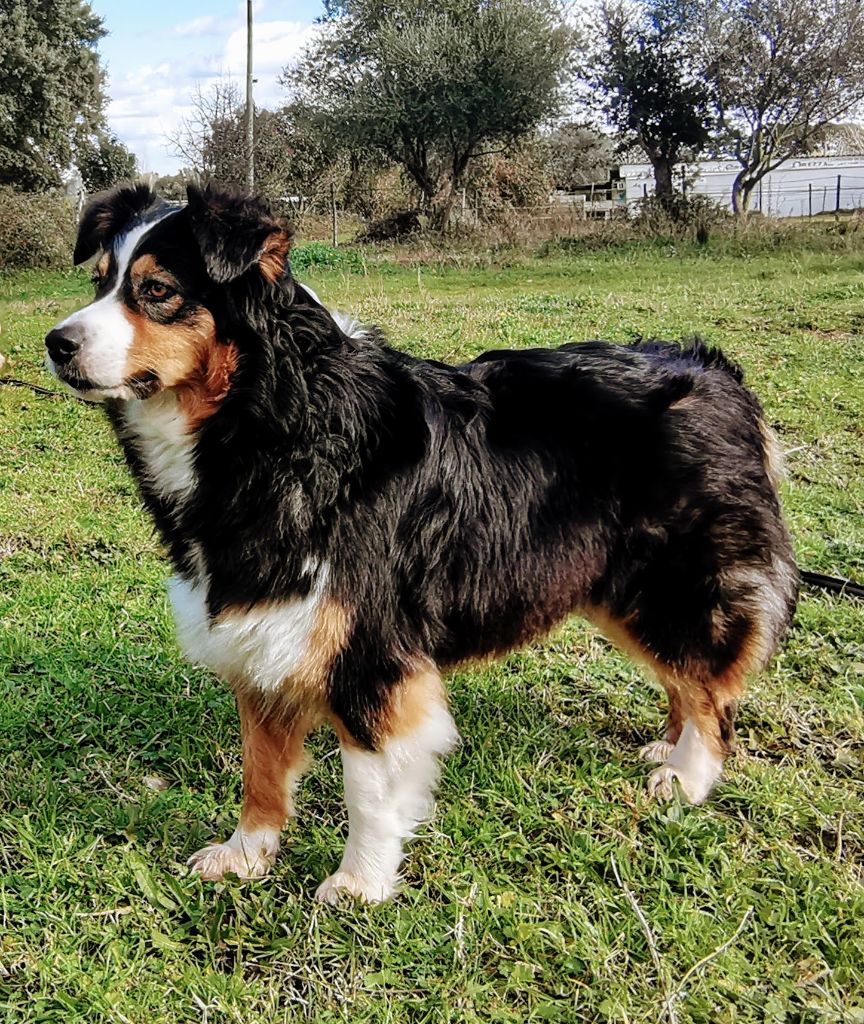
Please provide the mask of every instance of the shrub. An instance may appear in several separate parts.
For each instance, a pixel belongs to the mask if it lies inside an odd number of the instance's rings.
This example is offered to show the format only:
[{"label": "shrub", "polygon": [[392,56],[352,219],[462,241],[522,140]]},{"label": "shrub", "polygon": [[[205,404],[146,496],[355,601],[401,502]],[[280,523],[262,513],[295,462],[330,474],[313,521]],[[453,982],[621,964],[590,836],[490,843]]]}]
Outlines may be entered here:
[{"label": "shrub", "polygon": [[364,261],[357,251],[338,248],[324,242],[313,241],[296,246],[292,249],[290,259],[292,269],[296,272],[312,268],[338,269],[357,272],[362,272],[364,268]]},{"label": "shrub", "polygon": [[707,243],[712,228],[728,220],[731,216],[728,211],[709,196],[696,193],[688,195],[675,193],[665,196],[652,195],[638,202],[635,225],[648,236],[693,236],[701,244]]},{"label": "shrub", "polygon": [[367,241],[378,242],[404,239],[409,236],[418,234],[422,229],[420,214],[415,210],[399,210],[369,223],[365,230],[360,236],[360,241]]},{"label": "shrub", "polygon": [[26,268],[61,269],[70,267],[76,228],[75,208],[71,200],[59,195],[22,193],[5,186],[0,186],[0,271]]}]

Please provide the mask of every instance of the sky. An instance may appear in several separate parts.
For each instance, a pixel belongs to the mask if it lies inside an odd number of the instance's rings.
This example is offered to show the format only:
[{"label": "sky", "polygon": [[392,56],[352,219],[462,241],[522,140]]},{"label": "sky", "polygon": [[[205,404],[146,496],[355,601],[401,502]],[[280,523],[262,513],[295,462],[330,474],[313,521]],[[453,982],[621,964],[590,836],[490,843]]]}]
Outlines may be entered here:
[{"label": "sky", "polygon": [[[246,4],[235,0],[149,0],[130,3],[126,0],[90,0],[92,8],[102,19],[108,34],[98,46],[108,77],[108,125],[136,155],[142,172],[174,173],[182,164],[165,138],[190,111],[190,101],[199,82],[204,90],[216,80],[230,75],[245,90]],[[276,107],[288,97],[277,79],[283,67],[297,56],[314,32],[314,20],[322,11],[320,0],[254,0],[254,65],[256,104],[266,107]]]}]

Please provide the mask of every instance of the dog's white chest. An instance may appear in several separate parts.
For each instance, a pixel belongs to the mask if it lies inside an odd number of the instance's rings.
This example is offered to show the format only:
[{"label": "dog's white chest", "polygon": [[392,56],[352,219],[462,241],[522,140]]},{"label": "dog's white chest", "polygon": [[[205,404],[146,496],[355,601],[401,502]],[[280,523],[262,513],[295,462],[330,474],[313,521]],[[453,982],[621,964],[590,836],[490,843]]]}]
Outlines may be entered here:
[{"label": "dog's white chest", "polygon": [[194,440],[189,431],[189,425],[175,396],[165,391],[145,401],[131,401],[125,406],[123,434],[131,443],[142,462],[145,481],[161,499],[175,502],[181,502],[194,489],[195,477],[193,453]]},{"label": "dog's white chest", "polygon": [[208,616],[206,582],[175,577],[169,583],[169,593],[175,616],[179,644],[187,659],[210,669],[228,682],[241,682],[264,691],[277,691],[295,674],[308,656],[327,577],[327,567],[322,565],[309,595],[286,601],[266,602],[247,610],[230,609],[213,620]]},{"label": "dog's white chest", "polygon": [[[173,577],[169,584],[169,595],[174,611],[178,640],[185,656],[232,683],[241,682],[265,691],[275,691],[293,676],[308,654],[328,576],[327,566],[308,559],[303,569],[315,581],[307,596],[277,601],[264,599],[250,609],[228,609],[215,618],[209,617],[207,596],[208,576],[206,561],[198,544],[191,537],[186,545],[197,575]],[[184,502],[195,490],[194,439],[174,395],[164,392],[146,401],[129,402],[124,410],[123,433],[141,460],[144,480],[160,499],[168,502],[171,513],[179,522]]]}]

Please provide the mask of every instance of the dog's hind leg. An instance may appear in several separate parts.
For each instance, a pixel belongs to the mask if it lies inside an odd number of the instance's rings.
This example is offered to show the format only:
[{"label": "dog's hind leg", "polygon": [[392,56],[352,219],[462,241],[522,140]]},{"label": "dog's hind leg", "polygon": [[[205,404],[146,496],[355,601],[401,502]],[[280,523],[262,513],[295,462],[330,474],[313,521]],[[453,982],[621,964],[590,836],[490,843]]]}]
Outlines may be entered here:
[{"label": "dog's hind leg", "polygon": [[305,763],[303,742],[311,722],[299,716],[288,719],[246,694],[238,691],[237,700],[243,743],[243,804],[239,824],[227,842],[207,846],[193,855],[188,862],[192,870],[206,880],[220,880],[227,872],[246,878],[264,876],[271,868],[279,849],[280,833],[288,816],[293,814],[293,794]]},{"label": "dog's hind leg", "polygon": [[437,673],[431,669],[405,680],[394,692],[375,751],[359,749],[343,726],[336,722],[340,737],[349,832],[340,867],[317,888],[317,899],[334,904],[347,896],[370,902],[382,902],[395,894],[403,855],[403,843],[430,814],[439,771],[439,757],[451,750],[459,738]]}]

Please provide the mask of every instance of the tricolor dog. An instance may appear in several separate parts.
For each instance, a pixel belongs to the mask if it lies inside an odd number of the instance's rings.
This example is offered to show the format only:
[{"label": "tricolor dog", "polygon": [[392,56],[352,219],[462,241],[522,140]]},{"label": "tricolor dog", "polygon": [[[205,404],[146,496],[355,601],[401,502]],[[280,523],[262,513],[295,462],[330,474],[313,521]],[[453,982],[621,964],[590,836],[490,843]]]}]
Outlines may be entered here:
[{"label": "tricolor dog", "polygon": [[553,350],[493,351],[459,367],[415,358],[386,346],[380,334],[333,315],[289,273],[290,230],[259,200],[211,188],[190,188],[186,207],[169,207],[143,185],[96,197],[83,213],[75,262],[94,259],[95,299],[57,325],[46,338],[49,367],[82,398],[103,403],[173,565],[170,595],[185,656],[222,676],[235,692],[243,735],[244,797],[239,824],[230,839],[195,853],[190,864],[205,879],[264,875],[272,865],[304,761],[304,737],[321,722],[330,722],[340,742],[350,831],[340,866],[318,889],[320,899],[386,900],[397,888],[404,844],[429,812],[440,759],[458,741],[441,674],[459,663],[502,654],[543,635],[574,612],[587,618],[656,676],[670,700],[666,735],[644,748],[650,794],[668,800],[676,785],[693,804],[707,799],[732,743],[735,706],[747,676],[767,663],[791,619],[798,575],[778,502],[776,448],[760,407],[734,364],[701,343],[569,344]]}]

